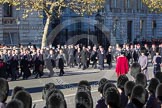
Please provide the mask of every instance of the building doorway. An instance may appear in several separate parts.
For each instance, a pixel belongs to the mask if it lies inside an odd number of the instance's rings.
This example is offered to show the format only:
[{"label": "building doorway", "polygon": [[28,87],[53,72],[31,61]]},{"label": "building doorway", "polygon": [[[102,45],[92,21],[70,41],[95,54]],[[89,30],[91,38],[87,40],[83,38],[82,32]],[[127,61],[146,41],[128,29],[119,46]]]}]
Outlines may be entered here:
[{"label": "building doorway", "polygon": [[128,21],[127,24],[127,41],[128,43],[132,42],[132,21]]}]

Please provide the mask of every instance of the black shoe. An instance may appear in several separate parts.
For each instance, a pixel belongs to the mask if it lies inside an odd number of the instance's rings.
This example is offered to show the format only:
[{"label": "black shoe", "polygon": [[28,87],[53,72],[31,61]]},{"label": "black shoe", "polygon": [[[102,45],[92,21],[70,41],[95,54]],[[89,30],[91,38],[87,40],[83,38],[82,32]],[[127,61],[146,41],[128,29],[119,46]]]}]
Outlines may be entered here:
[{"label": "black shoe", "polygon": [[38,78],[38,75],[36,75],[35,78]]}]

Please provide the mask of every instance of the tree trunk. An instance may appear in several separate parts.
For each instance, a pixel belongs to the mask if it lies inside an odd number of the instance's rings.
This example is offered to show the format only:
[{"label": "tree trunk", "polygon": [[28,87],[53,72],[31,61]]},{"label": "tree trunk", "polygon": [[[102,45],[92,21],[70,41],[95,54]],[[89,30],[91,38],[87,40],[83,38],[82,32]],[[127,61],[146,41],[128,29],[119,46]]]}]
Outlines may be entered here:
[{"label": "tree trunk", "polygon": [[44,29],[43,35],[42,39],[41,48],[43,48],[47,46],[47,38],[49,26],[51,18],[51,16],[48,16],[46,22]]}]

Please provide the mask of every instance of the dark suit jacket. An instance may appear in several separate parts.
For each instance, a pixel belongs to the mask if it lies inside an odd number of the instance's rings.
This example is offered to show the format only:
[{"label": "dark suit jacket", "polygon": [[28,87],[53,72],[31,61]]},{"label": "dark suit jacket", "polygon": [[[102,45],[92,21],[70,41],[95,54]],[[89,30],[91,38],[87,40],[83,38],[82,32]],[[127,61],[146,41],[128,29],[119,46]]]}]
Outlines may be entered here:
[{"label": "dark suit jacket", "polygon": [[99,50],[98,55],[99,65],[103,65],[104,63],[105,54],[104,50],[102,54]]},{"label": "dark suit jacket", "polygon": [[102,98],[98,100],[96,106],[96,108],[107,108],[107,104],[106,106],[104,98]]},{"label": "dark suit jacket", "polygon": [[83,50],[81,52],[81,61],[82,63],[87,62],[87,51]]},{"label": "dark suit jacket", "polygon": [[152,94],[149,98],[146,105],[146,108],[158,108],[158,102],[155,96],[155,95]]}]

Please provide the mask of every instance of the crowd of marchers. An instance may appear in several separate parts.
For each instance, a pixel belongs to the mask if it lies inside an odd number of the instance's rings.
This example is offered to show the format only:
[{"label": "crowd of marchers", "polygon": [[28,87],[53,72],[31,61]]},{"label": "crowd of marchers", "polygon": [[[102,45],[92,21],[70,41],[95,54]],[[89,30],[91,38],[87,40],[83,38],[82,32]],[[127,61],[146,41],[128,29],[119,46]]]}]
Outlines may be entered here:
[{"label": "crowd of marchers", "polygon": [[[43,76],[45,67],[49,72],[48,77],[52,77],[56,74],[55,69],[56,68],[60,69],[60,71],[59,76],[63,76],[66,72],[64,72],[64,68],[65,66],[71,68],[78,67],[78,69],[82,69],[84,70],[88,68],[95,69],[101,69],[99,70],[107,69],[111,69],[112,67],[112,62],[115,61],[116,65],[116,72],[118,77],[121,75],[126,74],[129,70],[130,65],[133,63],[138,63],[142,66],[142,70],[147,77],[149,77],[147,71],[148,61],[148,57],[151,57],[151,63],[153,64],[154,68],[154,74],[159,71],[160,71],[162,50],[162,44],[158,45],[152,44],[153,45],[149,46],[146,44],[143,46],[139,44],[125,44],[121,45],[117,44],[116,46],[111,46],[111,45],[106,48],[102,46],[98,46],[96,45],[92,46],[76,45],[57,45],[57,47],[46,47],[41,49],[32,45],[26,46],[12,47],[8,48],[7,46],[3,46],[0,51],[0,77],[2,77],[6,79],[11,78],[11,80],[16,80],[21,77],[24,79],[28,79],[31,75],[35,75],[35,78],[39,78]],[[105,68],[105,64],[108,65],[108,68]]]}]

